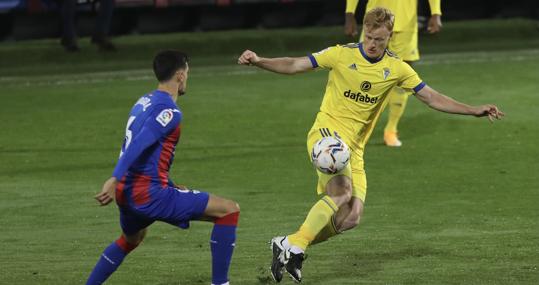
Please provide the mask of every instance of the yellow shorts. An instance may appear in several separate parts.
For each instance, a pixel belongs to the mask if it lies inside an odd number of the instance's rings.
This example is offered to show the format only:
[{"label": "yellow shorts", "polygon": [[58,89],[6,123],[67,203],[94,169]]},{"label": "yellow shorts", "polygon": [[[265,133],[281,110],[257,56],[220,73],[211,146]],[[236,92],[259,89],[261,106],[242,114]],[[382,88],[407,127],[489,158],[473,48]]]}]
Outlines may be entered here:
[{"label": "yellow shorts", "polygon": [[365,202],[367,185],[366,176],[364,169],[363,152],[351,149],[349,141],[332,127],[326,124],[327,128],[317,120],[310,131],[309,130],[307,141],[307,149],[310,160],[311,158],[311,154],[314,144],[323,137],[329,135],[334,136],[339,136],[350,148],[350,163],[341,171],[335,174],[326,174],[316,169],[318,176],[317,194],[322,194],[326,192],[326,186],[331,179],[336,176],[341,175],[348,177],[352,180],[352,196],[359,198],[363,202]]},{"label": "yellow shorts", "polygon": [[402,31],[394,32],[389,42],[388,49],[405,61],[416,61],[420,58],[419,54],[418,45],[418,34],[417,30],[413,31]]}]

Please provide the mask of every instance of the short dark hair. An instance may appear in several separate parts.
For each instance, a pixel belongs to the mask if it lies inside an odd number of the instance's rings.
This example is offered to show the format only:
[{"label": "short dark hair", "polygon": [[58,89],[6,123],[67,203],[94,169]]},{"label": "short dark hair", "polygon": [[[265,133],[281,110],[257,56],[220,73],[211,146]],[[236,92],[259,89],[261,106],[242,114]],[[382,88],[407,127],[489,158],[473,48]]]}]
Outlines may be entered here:
[{"label": "short dark hair", "polygon": [[153,63],[153,70],[156,77],[159,82],[164,82],[170,80],[175,73],[179,70],[186,68],[188,61],[188,57],[185,53],[175,50],[165,50],[159,52],[155,57]]}]

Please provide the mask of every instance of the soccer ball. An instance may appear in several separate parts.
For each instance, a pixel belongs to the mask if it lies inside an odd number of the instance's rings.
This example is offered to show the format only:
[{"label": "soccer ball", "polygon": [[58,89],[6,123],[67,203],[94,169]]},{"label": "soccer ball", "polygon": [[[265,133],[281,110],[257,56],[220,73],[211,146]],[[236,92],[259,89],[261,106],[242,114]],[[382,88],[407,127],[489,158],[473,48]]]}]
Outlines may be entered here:
[{"label": "soccer ball", "polygon": [[350,154],[348,146],[344,142],[338,138],[332,137],[324,137],[316,142],[313,147],[311,154],[311,159],[314,166],[319,170],[324,173],[329,174],[334,174],[344,169],[349,162],[350,158]]}]

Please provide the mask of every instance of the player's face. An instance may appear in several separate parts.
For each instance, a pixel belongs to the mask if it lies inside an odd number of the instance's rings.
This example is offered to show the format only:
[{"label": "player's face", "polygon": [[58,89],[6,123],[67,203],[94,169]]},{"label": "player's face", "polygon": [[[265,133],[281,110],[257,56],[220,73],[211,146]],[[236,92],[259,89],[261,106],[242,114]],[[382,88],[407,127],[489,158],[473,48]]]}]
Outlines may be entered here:
[{"label": "player's face", "polygon": [[189,67],[187,64],[185,70],[180,70],[180,83],[178,87],[178,96],[184,95],[186,92],[187,83]]},{"label": "player's face", "polygon": [[378,58],[383,55],[384,52],[388,45],[391,36],[391,32],[384,26],[374,29],[364,29],[364,35],[363,48],[368,57],[374,58]]}]

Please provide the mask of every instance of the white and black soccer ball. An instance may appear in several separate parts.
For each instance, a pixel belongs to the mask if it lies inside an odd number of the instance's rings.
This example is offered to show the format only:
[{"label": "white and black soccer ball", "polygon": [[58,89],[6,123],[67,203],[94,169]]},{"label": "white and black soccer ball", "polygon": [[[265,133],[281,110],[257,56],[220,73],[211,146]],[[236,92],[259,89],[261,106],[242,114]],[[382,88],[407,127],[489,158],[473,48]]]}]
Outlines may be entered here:
[{"label": "white and black soccer ball", "polygon": [[340,171],[346,167],[349,162],[350,158],[350,154],[348,146],[341,140],[335,137],[324,137],[316,142],[313,147],[311,154],[311,159],[314,166],[319,170],[324,173],[329,174],[334,174]]}]

